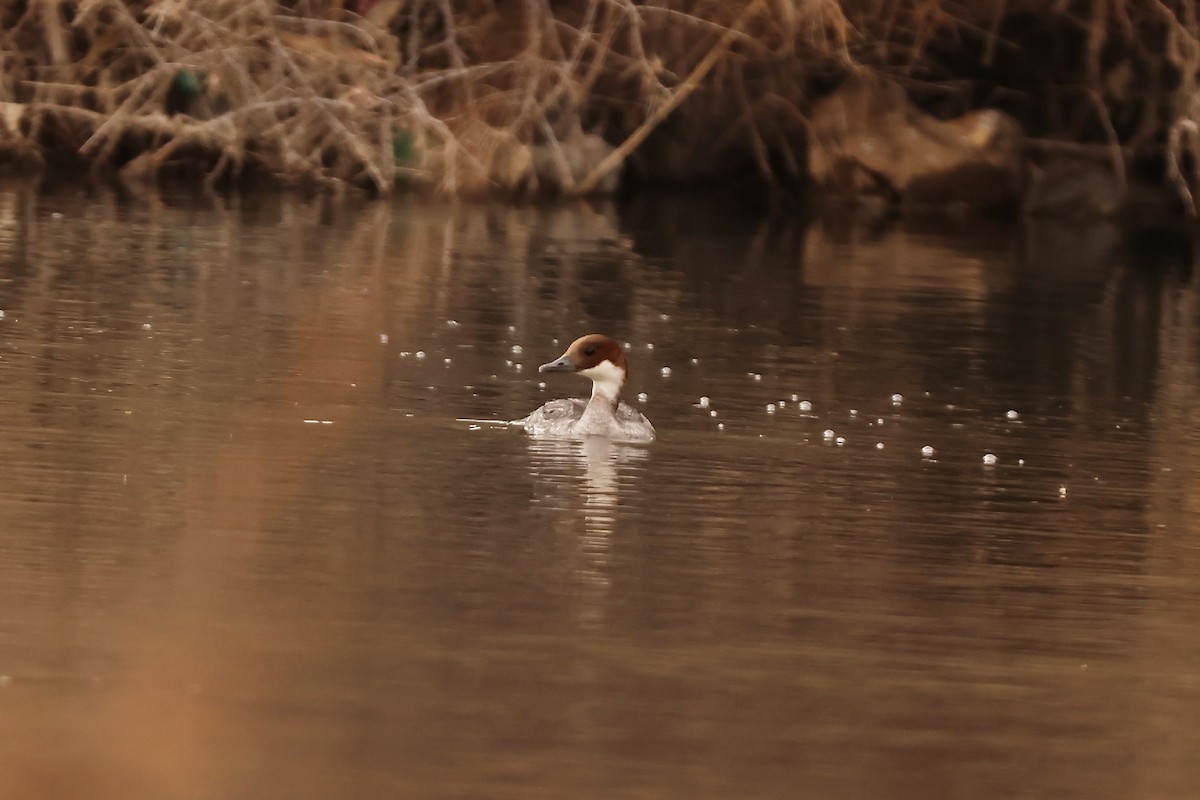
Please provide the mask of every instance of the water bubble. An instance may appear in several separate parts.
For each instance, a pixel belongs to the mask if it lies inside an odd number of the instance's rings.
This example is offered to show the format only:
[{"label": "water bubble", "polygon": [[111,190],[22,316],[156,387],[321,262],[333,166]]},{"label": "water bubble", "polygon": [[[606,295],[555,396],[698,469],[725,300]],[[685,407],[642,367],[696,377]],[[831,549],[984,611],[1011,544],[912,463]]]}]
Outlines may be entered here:
[{"label": "water bubble", "polygon": [[880,426],[884,425],[884,419],[882,418],[877,418],[876,420],[876,424]]},{"label": "water bubble", "polygon": [[852,417],[856,417],[858,413],[859,412],[855,409],[850,409],[848,414]]},{"label": "water bubble", "polygon": [[514,325],[509,325],[506,330],[510,333],[515,333],[516,331],[516,326]]},{"label": "water bubble", "polygon": [[794,402],[799,402],[799,395],[794,393],[791,396],[791,401]]},{"label": "water bubble", "polygon": [[645,349],[650,350],[654,350],[654,344],[649,342],[647,342],[645,346]]},{"label": "water bubble", "polygon": [[717,426],[718,430],[724,430],[724,423],[718,423]]},{"label": "water bubble", "polygon": [[424,359],[426,356],[425,352],[421,350],[417,350],[414,355],[418,359]]},{"label": "water bubble", "polygon": [[141,327],[142,327],[142,329],[147,331],[151,330],[152,327],[150,323],[143,323]]},{"label": "water bubble", "polygon": [[891,396],[891,401],[893,405],[897,406],[902,404],[904,399],[902,394],[896,393]]},{"label": "water bubble", "polygon": [[921,454],[923,458],[932,458],[935,454],[935,450],[932,446],[926,445],[921,448]]},{"label": "water bubble", "polygon": [[0,320],[4,319],[5,317],[5,312],[2,310],[0,310]]},{"label": "water bubble", "polygon": [[646,392],[642,392],[637,395],[637,398],[640,403],[644,403],[648,400],[648,396]]},{"label": "water bubble", "polygon": [[831,429],[826,429],[823,433],[823,438],[827,440],[832,440],[835,436],[835,432]]},{"label": "water bubble", "polygon": [[523,353],[523,347],[520,345],[513,345],[510,351],[514,354],[519,355]]},{"label": "water bubble", "polygon": [[381,344],[388,344],[390,340],[389,334],[379,334],[379,340]]},{"label": "water bubble", "polygon": [[786,405],[786,401],[782,399],[778,401],[778,407],[781,409],[785,407]]},{"label": "water bubble", "polygon": [[409,356],[410,355],[409,351],[400,351],[399,356],[403,358],[405,358]]},{"label": "water bubble", "polygon": [[632,349],[632,345],[630,342],[626,341],[624,344],[624,349]]},{"label": "water bubble", "polygon": [[1017,420],[1019,417],[1018,411],[1009,409],[1006,414],[1006,418],[1009,420]]},{"label": "water bubble", "polygon": [[453,328],[458,327],[461,325],[457,320],[451,319],[447,321],[447,326]]},{"label": "water bubble", "polygon": [[517,372],[521,372],[523,369],[523,365],[520,363],[516,363],[515,365],[514,363],[514,368]]},{"label": "water bubble", "polygon": [[771,414],[775,413],[776,409],[776,405],[774,403],[770,403],[766,405],[766,409],[767,413]]},{"label": "water bubble", "polygon": [[1067,497],[1067,488],[1064,486],[1060,486],[1058,492],[1060,497]]},{"label": "water bubble", "polygon": [[698,364],[699,360],[698,358],[690,358],[690,363],[694,365]]},{"label": "water bubble", "polygon": [[699,399],[698,404],[700,408],[708,408],[710,405],[710,398],[707,396],[701,396]]},{"label": "water bubble", "polygon": [[762,375],[758,373],[748,373],[752,378],[753,380],[757,381],[761,381],[762,379]]},{"label": "water bubble", "polygon": [[660,320],[663,321],[669,321],[670,318],[669,315],[664,313],[665,314],[660,314]]},{"label": "water bubble", "polygon": [[708,413],[710,413],[710,417],[715,417],[718,415],[716,410],[712,410]]},{"label": "water bubble", "polygon": [[449,365],[452,363],[452,359],[449,357],[447,357],[443,359],[445,365]]},{"label": "water bubble", "polygon": [[982,459],[983,464],[990,466],[994,465],[998,463],[998,458],[995,454],[991,453],[985,453]]},{"label": "water bubble", "polygon": [[840,447],[845,445],[846,441],[845,437],[838,436],[835,441],[836,445]]},{"label": "water bubble", "polygon": [[1018,466],[1024,466],[1026,461],[1022,458],[1017,461]]},{"label": "water bubble", "polygon": [[505,362],[506,366],[510,368],[514,366],[514,362],[512,360],[506,359]]},{"label": "water bubble", "polygon": [[539,389],[544,390],[546,387],[546,383],[544,382],[539,382],[537,385]]},{"label": "water bubble", "polygon": [[799,408],[801,411],[808,412],[812,411],[813,407],[812,403],[806,400],[799,403]]},{"label": "water bubble", "polygon": [[877,450],[881,450],[885,448],[885,447],[884,443],[880,442],[878,442],[875,446]]},{"label": "water bubble", "polygon": [[668,377],[671,375],[672,371],[670,367],[663,366],[661,370],[661,375],[664,377]]}]

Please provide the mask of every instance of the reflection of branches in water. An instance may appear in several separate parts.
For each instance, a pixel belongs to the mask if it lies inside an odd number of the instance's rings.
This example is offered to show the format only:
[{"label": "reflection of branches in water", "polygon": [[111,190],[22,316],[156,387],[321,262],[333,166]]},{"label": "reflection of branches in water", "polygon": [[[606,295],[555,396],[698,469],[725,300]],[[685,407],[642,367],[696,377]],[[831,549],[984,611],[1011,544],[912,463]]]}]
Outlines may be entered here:
[{"label": "reflection of branches in water", "polygon": [[[622,476],[638,471],[647,457],[646,449],[621,444],[599,437],[590,437],[582,441],[545,440],[533,438],[529,439],[530,469],[533,478],[542,480],[543,497],[550,497],[563,514],[563,535],[574,535],[577,546],[575,573],[581,585],[580,622],[589,626],[599,625],[605,617],[612,570],[611,548],[619,514]],[[579,531],[574,523],[582,516],[583,530]]]},{"label": "reflection of branches in water", "polygon": [[1197,411],[1196,397],[1200,394],[1200,354],[1197,347],[1200,336],[1200,301],[1196,287],[1183,288],[1167,283],[1161,287],[1161,302],[1157,343],[1159,354],[1153,417],[1155,421],[1152,447],[1161,468],[1155,472],[1156,500],[1151,518],[1176,533],[1181,530],[1180,517],[1195,519],[1200,515],[1200,497],[1195,471],[1199,453],[1195,432],[1200,425],[1200,415]]}]

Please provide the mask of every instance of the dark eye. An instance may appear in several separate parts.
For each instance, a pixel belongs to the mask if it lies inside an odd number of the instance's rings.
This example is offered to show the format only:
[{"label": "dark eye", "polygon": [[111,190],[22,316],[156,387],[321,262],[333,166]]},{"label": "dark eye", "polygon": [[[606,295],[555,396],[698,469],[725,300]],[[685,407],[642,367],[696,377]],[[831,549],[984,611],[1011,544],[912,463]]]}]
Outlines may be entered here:
[{"label": "dark eye", "polygon": [[583,351],[584,355],[590,357],[594,355],[596,351],[595,345],[587,345]]}]

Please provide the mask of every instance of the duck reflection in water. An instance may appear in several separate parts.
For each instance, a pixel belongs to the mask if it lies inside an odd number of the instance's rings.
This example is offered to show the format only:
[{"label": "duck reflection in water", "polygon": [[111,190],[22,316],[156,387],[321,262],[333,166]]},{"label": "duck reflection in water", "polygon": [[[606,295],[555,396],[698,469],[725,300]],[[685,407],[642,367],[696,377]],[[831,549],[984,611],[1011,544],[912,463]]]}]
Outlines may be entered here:
[{"label": "duck reflection in water", "polygon": [[[529,442],[530,471],[539,500],[563,510],[558,523],[564,534],[573,535],[578,544],[573,571],[581,585],[579,617],[581,623],[591,626],[601,624],[606,615],[611,571],[611,543],[619,511],[622,487],[632,490],[649,454],[645,449],[626,445],[602,437],[590,436],[580,441],[532,438]],[[578,491],[575,481],[582,476],[582,492]],[[576,526],[582,517],[582,532]]]}]

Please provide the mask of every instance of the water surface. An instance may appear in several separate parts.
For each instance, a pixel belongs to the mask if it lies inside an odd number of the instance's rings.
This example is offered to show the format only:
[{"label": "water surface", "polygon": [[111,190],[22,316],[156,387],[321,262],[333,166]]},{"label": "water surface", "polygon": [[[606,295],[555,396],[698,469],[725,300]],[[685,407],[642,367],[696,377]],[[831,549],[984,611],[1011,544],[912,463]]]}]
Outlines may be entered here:
[{"label": "water surface", "polygon": [[[1199,314],[1187,247],[1162,232],[1133,241],[1108,227],[813,224],[710,204],[647,200],[623,209],[305,202],[265,196],[219,200],[135,199],[7,186],[0,200],[0,797],[9,798],[1021,798],[1192,798],[1200,781],[1200,509],[1196,396],[1200,396]],[[631,389],[661,435],[653,446],[533,442],[519,431],[457,422],[458,418],[516,419],[546,399],[587,391],[577,378],[535,372],[577,335],[594,329],[630,343]]]}]

